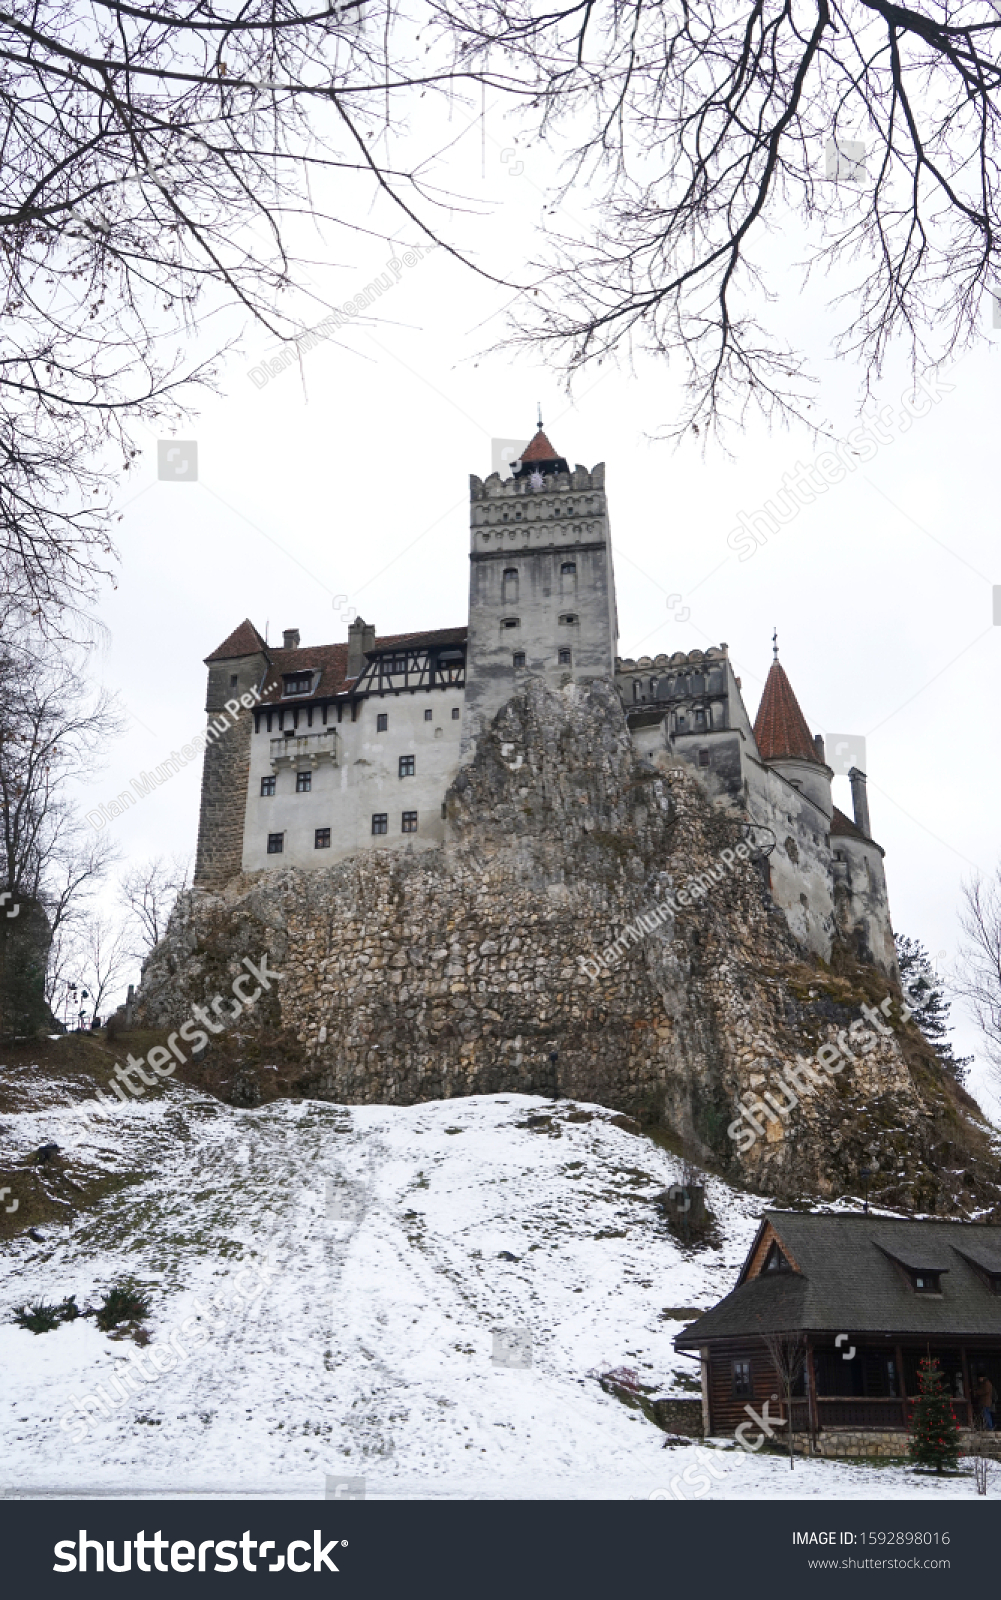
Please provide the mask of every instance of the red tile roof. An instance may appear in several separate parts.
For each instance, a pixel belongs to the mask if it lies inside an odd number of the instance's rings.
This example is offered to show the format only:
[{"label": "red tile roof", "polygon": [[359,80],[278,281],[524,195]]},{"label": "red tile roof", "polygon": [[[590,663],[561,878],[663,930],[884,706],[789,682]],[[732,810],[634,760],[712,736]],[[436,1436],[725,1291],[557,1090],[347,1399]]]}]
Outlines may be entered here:
[{"label": "red tile roof", "polygon": [[528,463],[536,461],[560,460],[543,430],[540,428],[520,458],[521,463]]},{"label": "red tile roof", "polygon": [[[272,665],[261,698],[263,704],[276,704],[282,700],[282,678],[284,674],[312,670],[320,672],[319,681],[310,698],[323,698],[347,692],[357,680],[347,676],[348,642],[300,648],[293,650],[269,648],[269,655]],[[377,637],[372,648],[375,652],[411,645],[424,647],[458,645],[465,644],[468,631],[466,626]]]},{"label": "red tile roof", "polygon": [[776,659],[771,666],[754,725],[754,734],[762,759],[767,762],[787,757],[798,757],[820,763],[813,739],[784,669]]},{"label": "red tile roof", "polygon": [[249,619],[245,619],[209,657],[205,658],[205,664],[220,660],[230,659],[252,655],[266,649],[265,641]]},{"label": "red tile roof", "polygon": [[854,821],[836,807],[834,807],[830,828],[831,837],[846,836],[872,846],[878,850],[881,856],[885,856],[885,851],[873,839],[866,836],[857,826]]}]

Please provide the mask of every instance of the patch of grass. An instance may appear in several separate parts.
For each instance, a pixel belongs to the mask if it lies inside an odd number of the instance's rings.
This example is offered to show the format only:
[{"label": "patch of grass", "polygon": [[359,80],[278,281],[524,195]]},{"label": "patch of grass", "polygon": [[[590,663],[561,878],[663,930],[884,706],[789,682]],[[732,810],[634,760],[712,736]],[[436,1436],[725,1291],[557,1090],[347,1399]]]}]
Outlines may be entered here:
[{"label": "patch of grass", "polygon": [[31,1306],[22,1306],[14,1310],[13,1320],[18,1326],[37,1335],[52,1330],[61,1323],[74,1320],[81,1315],[74,1296],[71,1295],[58,1305],[48,1305],[43,1302],[37,1302]]},{"label": "patch of grass", "polygon": [[96,1313],[97,1326],[106,1333],[124,1323],[140,1323],[151,1311],[151,1302],[146,1294],[126,1282],[107,1291]]}]

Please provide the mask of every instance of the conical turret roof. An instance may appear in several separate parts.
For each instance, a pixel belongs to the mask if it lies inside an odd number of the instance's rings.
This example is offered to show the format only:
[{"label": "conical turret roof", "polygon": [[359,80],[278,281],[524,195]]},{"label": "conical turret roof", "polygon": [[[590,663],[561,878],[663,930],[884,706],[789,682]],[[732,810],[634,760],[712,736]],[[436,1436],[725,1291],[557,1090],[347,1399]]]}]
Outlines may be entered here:
[{"label": "conical turret roof", "polygon": [[754,734],[762,759],[767,762],[789,757],[796,757],[821,763],[809,728],[784,669],[776,658],[772,663],[754,724]]}]

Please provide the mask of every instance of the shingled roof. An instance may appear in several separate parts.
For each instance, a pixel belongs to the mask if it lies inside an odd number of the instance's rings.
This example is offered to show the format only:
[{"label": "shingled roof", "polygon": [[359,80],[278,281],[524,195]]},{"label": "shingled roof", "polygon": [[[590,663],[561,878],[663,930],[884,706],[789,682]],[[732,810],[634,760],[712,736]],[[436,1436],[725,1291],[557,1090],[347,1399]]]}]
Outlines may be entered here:
[{"label": "shingled roof", "polygon": [[267,650],[266,643],[248,617],[227,638],[220,646],[205,659],[205,665],[221,660],[243,657]]},{"label": "shingled roof", "polygon": [[540,428],[520,458],[521,463],[527,463],[539,461],[550,461],[560,459],[544,431]]},{"label": "shingled roof", "polygon": [[[261,695],[261,704],[276,704],[282,700],[282,675],[298,672],[319,671],[319,680],[310,698],[314,699],[331,697],[349,690],[358,679],[347,677],[348,643],[299,648],[290,650],[270,648],[268,652],[272,667],[267,683]],[[392,649],[419,646],[423,648],[458,646],[465,644],[469,629],[464,625],[459,627],[377,637],[368,653],[373,654]]]},{"label": "shingled roof", "polygon": [[767,762],[787,757],[798,757],[820,763],[814,741],[785,671],[776,659],[770,669],[754,725],[754,736],[762,759]]},{"label": "shingled roof", "polygon": [[[733,1292],[674,1339],[678,1348],[698,1348],[719,1340],[781,1332],[874,1332],[935,1337],[988,1336],[1001,1339],[1001,1295],[994,1293],[971,1262],[987,1273],[1001,1274],[1001,1227],[948,1221],[888,1218],[859,1213],[827,1215],[768,1211]],[[796,1270],[746,1276],[763,1230],[769,1223]],[[942,1271],[941,1295],[916,1293],[894,1262],[929,1271]]]}]

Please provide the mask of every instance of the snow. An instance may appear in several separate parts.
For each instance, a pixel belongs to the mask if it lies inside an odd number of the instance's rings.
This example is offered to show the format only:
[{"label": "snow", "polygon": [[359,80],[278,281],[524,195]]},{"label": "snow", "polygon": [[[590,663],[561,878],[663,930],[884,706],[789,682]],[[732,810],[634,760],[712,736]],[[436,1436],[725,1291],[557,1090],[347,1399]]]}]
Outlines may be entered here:
[{"label": "snow", "polygon": [[[731,1289],[765,1203],[709,1178],[706,1199],[722,1225],[723,1247],[695,1252],[673,1240],[652,1198],[681,1175],[679,1163],[651,1140],[614,1125],[608,1110],[511,1094],[398,1107],[279,1102],[253,1111],[226,1108],[174,1083],[154,1103],[123,1106],[71,1138],[55,1107],[5,1117],[5,1143],[23,1157],[55,1137],[70,1162],[138,1178],[65,1227],[47,1226],[43,1245],[19,1237],[0,1267],[0,1422],[7,1493],[323,1497],[327,1476],[364,1478],[368,1498],[946,1498],[973,1494],[972,1479],[922,1479],[907,1468],[796,1460],[746,1453],[719,1440],[719,1448],[665,1447],[665,1434],[599,1386],[596,1374],[627,1366],[656,1394],[691,1394],[698,1366],[672,1349],[682,1321],[662,1318],[662,1309],[706,1308]],[[38,1337],[10,1323],[15,1305],[75,1295],[82,1308],[127,1276],[144,1285],[152,1301],[146,1351],[81,1319]],[[492,1359],[501,1329],[531,1340],[530,1366],[505,1366]],[[119,1394],[108,1380],[131,1370],[133,1389],[102,1415],[95,1399],[86,1431],[76,1402]],[[706,1494],[678,1480],[701,1456],[716,1465]],[[530,1128],[528,1117],[553,1112],[553,1127]],[[591,1121],[568,1122],[573,1109],[593,1112]]]}]

